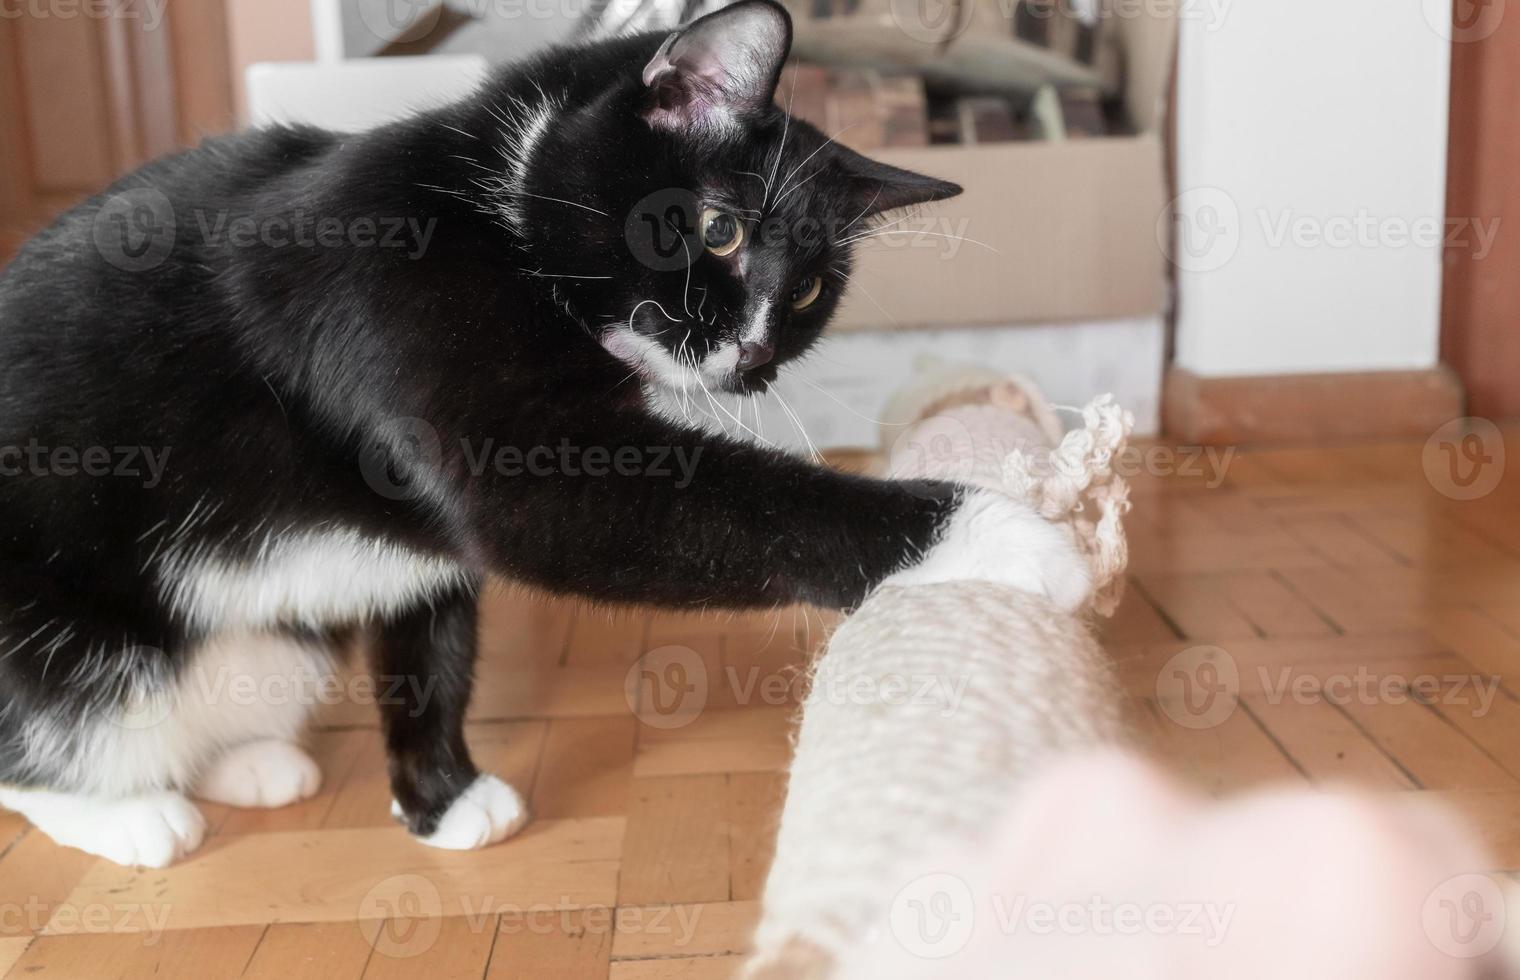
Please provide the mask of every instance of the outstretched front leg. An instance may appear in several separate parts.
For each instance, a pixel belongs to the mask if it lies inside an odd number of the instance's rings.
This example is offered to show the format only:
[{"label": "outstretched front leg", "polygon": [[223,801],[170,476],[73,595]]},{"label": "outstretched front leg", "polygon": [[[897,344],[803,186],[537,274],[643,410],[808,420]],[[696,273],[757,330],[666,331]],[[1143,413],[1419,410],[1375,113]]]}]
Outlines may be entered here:
[{"label": "outstretched front leg", "polygon": [[422,606],[382,622],[373,666],[382,692],[381,711],[394,799],[393,815],[424,843],[445,849],[470,850],[496,843],[520,829],[527,820],[526,805],[516,791],[495,776],[477,771],[464,739],[464,723],[470,699],[477,648],[478,582],[468,582]]},{"label": "outstretched front leg", "polygon": [[468,479],[464,520],[472,535],[471,549],[500,571],[555,589],[617,601],[745,607],[800,602],[850,609],[884,581],[911,584],[982,578],[1041,594],[1070,610],[1080,607],[1090,592],[1090,574],[1069,529],[1043,520],[1026,505],[996,492],[941,483],[885,481],[834,472],[778,452],[640,415],[608,417],[589,431],[583,416],[554,419],[514,435],[514,460],[531,460],[537,451],[543,466],[487,469]]}]

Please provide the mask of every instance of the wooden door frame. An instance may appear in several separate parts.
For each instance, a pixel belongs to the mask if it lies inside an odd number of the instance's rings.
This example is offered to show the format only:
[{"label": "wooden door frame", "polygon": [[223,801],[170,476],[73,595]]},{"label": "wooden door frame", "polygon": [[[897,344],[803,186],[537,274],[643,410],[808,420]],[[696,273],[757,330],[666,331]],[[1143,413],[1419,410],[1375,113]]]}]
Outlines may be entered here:
[{"label": "wooden door frame", "polygon": [[[102,89],[96,94],[105,108],[111,173],[121,174],[152,158],[198,142],[201,137],[232,128],[235,118],[224,0],[168,0],[163,21],[150,30],[141,19],[109,16],[87,21],[102,68]],[[71,188],[66,192],[46,191],[35,170],[33,150],[36,126],[70,126],[67,116],[32,120],[27,98],[24,62],[28,55],[24,32],[16,18],[0,18],[0,263],[6,261],[23,240],[83,194],[96,192],[100,187]]]},{"label": "wooden door frame", "polygon": [[[1483,13],[1482,0],[1455,0],[1456,36],[1452,52],[1447,211],[1448,219],[1469,222],[1444,253],[1441,342],[1441,358],[1459,373],[1469,395],[1469,413],[1490,418],[1520,418],[1520,183],[1513,174],[1520,155],[1520,115],[1514,104],[1520,89],[1520,15],[1499,16],[1496,30],[1480,38],[1470,36],[1473,15]],[[1490,253],[1482,254],[1472,221],[1498,222]]]}]

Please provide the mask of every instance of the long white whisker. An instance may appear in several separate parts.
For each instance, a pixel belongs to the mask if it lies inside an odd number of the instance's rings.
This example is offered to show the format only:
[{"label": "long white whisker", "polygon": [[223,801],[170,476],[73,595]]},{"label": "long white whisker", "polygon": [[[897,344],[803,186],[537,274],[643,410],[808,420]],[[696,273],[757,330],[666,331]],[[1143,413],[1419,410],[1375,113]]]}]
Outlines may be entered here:
[{"label": "long white whisker", "polygon": [[873,227],[841,240],[838,244],[842,246],[861,239],[861,238],[893,227],[917,216],[913,213],[909,213],[895,220]]},{"label": "long white whisker", "polygon": [[769,181],[766,182],[766,198],[762,203],[762,210],[768,206],[771,184],[775,181],[784,151],[795,94],[798,72],[794,71],[792,75],[787,108],[784,118],[783,131],[776,155]]},{"label": "long white whisker", "polygon": [[533,198],[579,208],[604,217],[611,217],[608,213],[593,207],[575,202],[543,195],[536,194],[516,189],[503,189],[502,193],[512,196]]},{"label": "long white whisker", "polygon": [[[698,382],[703,388],[712,404],[736,423],[741,430],[748,433],[758,441],[762,438],[751,429],[739,417],[730,412],[708,389],[698,372],[697,378]],[[727,431],[725,426],[723,431]]]},{"label": "long white whisker", "polygon": [[678,239],[681,243],[685,254],[687,262],[685,283],[683,287],[683,308],[688,317],[694,316],[689,307],[689,294],[690,290],[693,264],[689,247],[685,237],[675,225],[667,220],[667,224],[675,231]]},{"label": "long white whisker", "polygon": [[778,197],[775,203],[778,206],[786,197],[800,189],[817,176],[823,171],[824,167],[820,167],[802,181],[793,186]]},{"label": "long white whisker", "polygon": [[676,355],[677,364],[680,369],[681,388],[680,392],[683,417],[690,421],[690,396],[686,373],[686,363],[689,359],[694,371],[696,367],[694,354],[686,347],[693,329],[689,327],[677,348]]},{"label": "long white whisker", "polygon": [[806,444],[815,462],[824,464],[823,458],[806,432],[800,420],[787,402],[777,389],[772,388],[780,406],[785,414],[789,417]]},{"label": "long white whisker", "polygon": [[854,409],[825,388],[817,384],[800,374],[791,374],[792,378],[807,385],[830,399],[850,413],[863,420],[877,425],[888,426],[906,426],[912,424],[908,422],[887,422],[883,420],[870,417]]},{"label": "long white whisker", "polygon": [[846,231],[855,224],[871,210],[880,196],[881,192],[885,185],[883,184],[878,186],[877,190],[871,200],[859,214],[841,229],[841,232]]},{"label": "long white whisker", "polygon": [[633,309],[628,319],[628,326],[631,331],[633,328],[633,319],[644,305],[654,304],[665,317],[672,322],[679,323],[684,322],[679,319],[671,316],[664,310],[662,305],[658,301],[651,299],[647,299],[638,303]]},{"label": "long white whisker", "polygon": [[879,237],[902,234],[922,235],[928,237],[936,237],[969,243],[982,247],[996,254],[1000,254],[1000,250],[986,243],[960,236],[905,229],[900,230],[867,234],[851,238],[839,244],[844,245]]},{"label": "long white whisker", "polygon": [[616,277],[610,276],[559,274],[550,274],[524,268],[520,268],[519,271],[537,278],[554,278],[588,280],[608,280]]},{"label": "long white whisker", "polygon": [[770,193],[770,185],[766,178],[761,174],[749,171],[733,171],[737,175],[752,176],[762,181],[764,187],[766,200]]},{"label": "long white whisker", "polygon": [[[695,376],[700,389],[704,394],[709,404],[715,409],[718,407],[711,393],[707,388],[700,374],[700,370],[696,370]],[[714,412],[707,412],[708,417],[717,422],[724,435],[728,435],[726,425],[720,417]]]},{"label": "long white whisker", "polygon": [[805,158],[783,178],[776,202],[778,204],[789,192],[787,188],[788,182],[816,155],[835,141],[837,137],[860,123],[850,123],[831,136],[822,144]]},{"label": "long white whisker", "polygon": [[[727,434],[726,426],[724,426],[722,419],[715,413],[704,409],[693,397],[691,403],[694,410],[699,414],[717,423],[722,431]],[[702,383],[700,375],[700,367],[695,352],[691,351],[689,355],[690,367],[693,378],[697,380],[700,390],[707,394],[705,387]],[[712,397],[708,393],[709,403]],[[683,386],[685,381],[683,376]]]},{"label": "long white whisker", "polygon": [[874,306],[896,327],[901,327],[901,323],[877,301],[864,284],[858,283],[852,283],[851,288],[860,290]]}]

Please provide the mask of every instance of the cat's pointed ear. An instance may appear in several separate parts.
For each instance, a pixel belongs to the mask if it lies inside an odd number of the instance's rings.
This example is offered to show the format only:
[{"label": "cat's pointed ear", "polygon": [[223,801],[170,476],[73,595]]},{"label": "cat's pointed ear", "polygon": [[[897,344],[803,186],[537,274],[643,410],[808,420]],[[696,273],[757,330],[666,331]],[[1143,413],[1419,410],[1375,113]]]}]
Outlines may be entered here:
[{"label": "cat's pointed ear", "polygon": [[761,110],[771,104],[792,39],[791,19],[784,9],[770,0],[744,0],[701,18],[668,37],[641,73],[649,100],[643,113],[652,125],[669,128],[722,126],[739,116]]},{"label": "cat's pointed ear", "polygon": [[863,217],[912,206],[946,199],[959,195],[963,189],[960,185],[876,161],[843,147],[838,147],[838,158],[851,187],[851,193]]}]

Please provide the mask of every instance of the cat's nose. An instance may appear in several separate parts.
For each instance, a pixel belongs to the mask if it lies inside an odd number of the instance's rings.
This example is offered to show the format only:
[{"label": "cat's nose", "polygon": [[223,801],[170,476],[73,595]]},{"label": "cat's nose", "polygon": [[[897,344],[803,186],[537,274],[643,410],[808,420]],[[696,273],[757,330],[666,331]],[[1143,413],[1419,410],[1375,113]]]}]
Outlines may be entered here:
[{"label": "cat's nose", "polygon": [[769,344],[756,342],[741,342],[739,349],[739,354],[737,365],[738,371],[749,371],[769,363],[773,359],[775,352],[773,347]]}]

